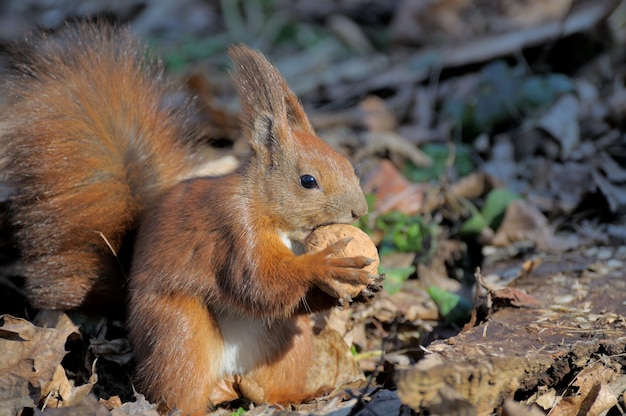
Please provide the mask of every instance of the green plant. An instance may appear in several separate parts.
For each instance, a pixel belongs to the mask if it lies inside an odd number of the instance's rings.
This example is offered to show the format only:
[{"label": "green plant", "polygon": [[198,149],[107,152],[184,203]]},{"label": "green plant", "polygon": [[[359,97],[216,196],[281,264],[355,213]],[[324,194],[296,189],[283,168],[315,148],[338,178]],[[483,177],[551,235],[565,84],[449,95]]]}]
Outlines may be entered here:
[{"label": "green plant", "polygon": [[413,252],[425,254],[430,254],[435,243],[435,230],[434,226],[427,224],[423,218],[417,215],[411,216],[407,214],[399,212],[391,212],[380,216],[375,221],[376,229],[381,230],[384,236],[381,242],[380,249],[380,255],[383,256],[390,252]]},{"label": "green plant", "polygon": [[471,301],[458,294],[450,292],[435,286],[429,286],[427,289],[428,294],[438,307],[439,313],[445,322],[458,325],[461,325],[468,321],[472,307]]},{"label": "green plant", "polygon": [[505,188],[496,188],[489,193],[481,210],[480,211],[471,206],[473,213],[470,218],[463,223],[459,230],[459,234],[470,236],[476,236],[480,234],[482,230],[488,227],[495,231],[499,227],[504,217],[506,210],[510,203],[521,198],[521,196],[513,191]]},{"label": "green plant", "polygon": [[475,166],[471,158],[471,154],[469,146],[463,144],[427,143],[419,149],[429,156],[432,161],[432,165],[428,167],[418,167],[408,161],[403,173],[410,181],[418,183],[434,180],[436,181],[445,176],[449,167],[453,167],[459,177],[466,176],[474,170]]}]

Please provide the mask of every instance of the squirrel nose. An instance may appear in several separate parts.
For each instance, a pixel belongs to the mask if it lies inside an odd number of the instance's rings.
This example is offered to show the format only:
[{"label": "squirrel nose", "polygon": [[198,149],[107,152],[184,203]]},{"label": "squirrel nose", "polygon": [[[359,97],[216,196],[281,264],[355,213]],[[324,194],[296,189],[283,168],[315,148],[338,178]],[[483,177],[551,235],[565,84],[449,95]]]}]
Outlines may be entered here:
[{"label": "squirrel nose", "polygon": [[351,210],[352,219],[355,221],[366,214],[367,214],[368,210],[368,205],[364,195],[362,193],[357,200],[356,203]]}]

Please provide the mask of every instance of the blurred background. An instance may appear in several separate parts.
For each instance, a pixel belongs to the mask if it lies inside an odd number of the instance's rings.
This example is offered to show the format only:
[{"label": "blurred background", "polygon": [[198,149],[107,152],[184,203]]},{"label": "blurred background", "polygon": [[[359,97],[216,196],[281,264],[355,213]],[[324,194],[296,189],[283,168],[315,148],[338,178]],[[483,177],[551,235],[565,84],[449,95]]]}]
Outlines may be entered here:
[{"label": "blurred background", "polygon": [[[205,107],[207,120],[199,121],[216,160],[233,155],[239,158],[247,150],[237,131],[238,103],[228,75],[227,46],[242,42],[262,51],[275,63],[303,103],[318,134],[354,161],[371,205],[370,214],[358,223],[378,245],[386,280],[384,293],[351,317],[351,327],[342,332],[357,354],[380,349],[385,339],[385,363],[379,357],[360,357],[361,368],[378,374],[380,383],[390,383],[394,368],[418,361],[429,343],[455,335],[470,318],[474,298],[476,267],[481,267],[486,278],[506,284],[523,274],[526,259],[553,259],[552,273],[569,269],[566,263],[599,261],[611,271],[620,270],[626,257],[626,121],[626,2],[618,0],[162,0],[3,0],[0,4],[0,50],[27,37],[32,30],[54,31],[71,21],[87,19],[126,25],[160,57],[170,73],[186,85],[185,95],[197,97]],[[128,384],[118,387],[115,380],[101,388],[101,396],[129,395]],[[23,311],[23,299],[13,297],[4,311]],[[544,300],[560,294],[547,291]],[[619,289],[610,283],[607,292]]]}]

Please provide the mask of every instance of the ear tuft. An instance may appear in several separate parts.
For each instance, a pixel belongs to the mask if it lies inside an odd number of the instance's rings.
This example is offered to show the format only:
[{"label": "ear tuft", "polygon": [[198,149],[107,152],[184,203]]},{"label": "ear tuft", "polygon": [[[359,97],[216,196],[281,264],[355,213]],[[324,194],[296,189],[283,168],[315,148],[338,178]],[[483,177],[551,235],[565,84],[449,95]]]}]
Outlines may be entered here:
[{"label": "ear tuft", "polygon": [[229,48],[229,54],[234,64],[234,72],[233,77],[240,97],[243,114],[242,121],[244,130],[251,139],[260,136],[254,130],[258,117],[270,117],[276,138],[280,141],[286,139],[289,135],[289,131],[293,128],[312,133],[313,131],[302,107],[294,93],[290,90],[284,78],[272,64],[259,52],[251,49],[244,45],[236,45]]}]

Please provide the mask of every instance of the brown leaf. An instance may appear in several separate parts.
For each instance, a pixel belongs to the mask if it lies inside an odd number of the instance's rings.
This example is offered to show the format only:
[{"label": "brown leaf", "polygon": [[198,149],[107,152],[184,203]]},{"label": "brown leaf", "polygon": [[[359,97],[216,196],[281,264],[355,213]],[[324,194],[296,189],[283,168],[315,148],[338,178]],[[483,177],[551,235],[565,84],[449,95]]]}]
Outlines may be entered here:
[{"label": "brown leaf", "polygon": [[505,288],[497,290],[491,293],[493,304],[494,302],[494,307],[510,306],[521,307],[528,307],[537,306],[540,304],[537,299],[516,288],[510,287],[505,287]]},{"label": "brown leaf", "polygon": [[560,145],[560,156],[562,160],[566,160],[574,149],[580,143],[580,130],[578,118],[579,108],[579,100],[572,95],[563,95],[539,121],[538,126],[551,135]]},{"label": "brown leaf", "polygon": [[[47,408],[44,410],[34,409],[34,416],[82,416],[86,415],[95,416],[110,416],[111,414],[105,406],[99,402],[97,397],[92,393],[90,393],[82,400],[74,405],[67,407],[51,408]],[[146,413],[134,413],[134,416],[149,415]]]},{"label": "brown leaf", "polygon": [[618,403],[617,396],[608,384],[617,378],[618,373],[615,369],[601,362],[597,362],[580,371],[572,385],[578,388],[577,392],[568,397],[563,398],[550,412],[551,415],[558,416],[563,416],[573,414],[600,415],[607,411]]},{"label": "brown leaf", "polygon": [[358,366],[352,355],[349,347],[339,333],[329,328],[325,328],[313,338],[313,365],[307,372],[305,376],[307,377],[306,383],[308,391],[315,391],[326,386],[339,386],[357,381],[365,380],[362,372]]},{"label": "brown leaf", "polygon": [[578,242],[573,239],[568,239],[556,237],[546,218],[539,209],[522,200],[518,200],[512,202],[507,208],[504,219],[493,238],[492,244],[498,246],[506,246],[513,243],[522,241],[531,242],[541,251],[559,252],[576,247]]},{"label": "brown leaf", "polygon": [[393,131],[370,131],[362,134],[367,144],[353,156],[355,160],[360,160],[368,156],[384,152],[389,153],[392,159],[410,160],[414,164],[419,167],[426,167],[432,165],[432,160],[429,156],[403,137]]},{"label": "brown leaf", "polygon": [[39,328],[24,319],[13,317],[9,315],[2,315],[3,324],[0,328],[2,339],[0,339],[0,370],[7,375],[23,378],[39,388],[51,379],[57,366],[65,355],[65,342],[71,333],[77,332],[78,327],[66,328],[60,330],[53,328]]},{"label": "brown leaf", "polygon": [[42,396],[43,400],[42,409],[72,406],[79,404],[91,391],[98,379],[95,369],[96,361],[92,363],[92,374],[86,384],[80,386],[74,387],[67,378],[65,371],[61,365],[57,365],[52,379],[42,390]]},{"label": "brown leaf", "polygon": [[108,399],[106,399],[100,398],[99,403],[100,403],[105,406],[108,410],[110,410],[121,407],[122,403],[121,398],[117,395],[113,396],[112,396]]},{"label": "brown leaf", "polygon": [[72,387],[66,375],[64,369],[60,364],[56,366],[52,379],[42,390],[42,397],[43,401],[41,409],[62,407],[68,404],[64,403],[71,398]]},{"label": "brown leaf", "polygon": [[[59,328],[40,328],[23,319],[13,317],[9,315],[4,315],[0,317],[2,321],[0,328],[0,381],[0,393],[1,407],[5,408],[13,406],[16,413],[26,406],[32,406],[34,403],[33,398],[28,398],[29,384],[36,389],[42,389],[52,380],[57,367],[65,355],[65,343],[69,335],[77,332],[76,326],[66,324],[67,320],[63,320]],[[39,400],[38,396],[34,400]]]},{"label": "brown leaf", "polygon": [[414,214],[422,208],[428,188],[427,184],[413,184],[404,177],[395,167],[390,161],[385,159],[380,162],[379,166],[368,175],[363,186],[364,192],[374,194],[376,198],[376,204],[375,211],[379,214],[394,210],[409,214]]},{"label": "brown leaf", "polygon": [[482,172],[474,172],[466,176],[465,176],[450,186],[450,192],[456,197],[471,199],[477,198],[485,193],[487,186],[487,175]]},{"label": "brown leaf", "polygon": [[566,17],[570,10],[572,4],[572,0],[553,0],[549,1],[539,0],[532,0],[530,1],[511,1],[503,3],[507,17],[511,22],[513,27],[531,27],[544,22],[552,20],[557,20]]},{"label": "brown leaf", "polygon": [[157,410],[157,405],[151,403],[141,394],[135,392],[135,401],[131,402],[126,402],[121,406],[110,411],[110,416],[129,416],[131,415],[136,416],[160,416],[160,414]]},{"label": "brown leaf", "polygon": [[545,414],[536,406],[532,406],[528,407],[521,404],[510,399],[507,399],[503,405],[503,409],[502,416],[542,416]]},{"label": "brown leaf", "polygon": [[382,98],[375,96],[368,96],[361,101],[359,105],[360,110],[363,112],[363,122],[369,131],[376,132],[385,132],[394,131],[398,125],[394,114],[387,107],[386,103]]},{"label": "brown leaf", "polygon": [[406,0],[400,2],[393,17],[391,30],[394,40],[401,42],[424,43],[432,38],[434,34],[460,38],[462,34],[467,33],[467,28],[462,19],[462,11],[472,3],[468,0],[445,0],[430,2]]}]

